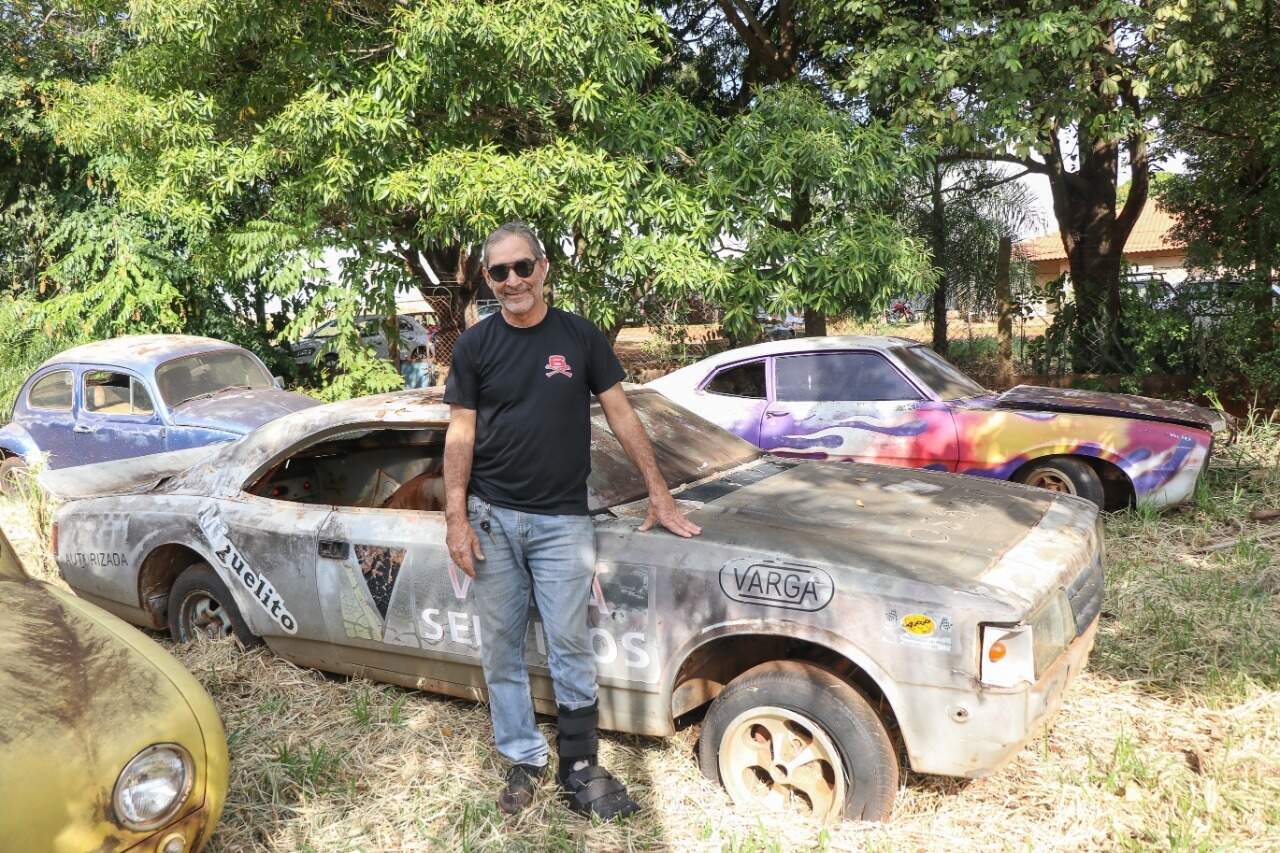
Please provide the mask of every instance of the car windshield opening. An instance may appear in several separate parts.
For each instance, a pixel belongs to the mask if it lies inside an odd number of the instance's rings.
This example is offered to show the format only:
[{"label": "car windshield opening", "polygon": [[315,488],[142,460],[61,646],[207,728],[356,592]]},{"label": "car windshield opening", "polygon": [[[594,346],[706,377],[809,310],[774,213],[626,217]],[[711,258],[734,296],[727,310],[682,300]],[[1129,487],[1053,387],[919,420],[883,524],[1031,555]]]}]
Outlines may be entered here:
[{"label": "car windshield opening", "polygon": [[444,511],[442,471],[445,428],[363,429],[328,437],[321,441],[298,449],[276,464],[245,490],[251,494],[293,502],[350,507]]},{"label": "car windshield opening", "polygon": [[940,400],[952,400],[988,394],[987,390],[949,363],[930,348],[923,346],[912,346],[893,350],[905,366],[934,391]]},{"label": "car windshield opening", "polygon": [[258,389],[274,387],[273,379],[257,360],[246,352],[237,350],[222,350],[174,359],[160,366],[156,372],[156,382],[161,395],[168,406],[172,407],[195,398],[209,396],[230,388]]}]

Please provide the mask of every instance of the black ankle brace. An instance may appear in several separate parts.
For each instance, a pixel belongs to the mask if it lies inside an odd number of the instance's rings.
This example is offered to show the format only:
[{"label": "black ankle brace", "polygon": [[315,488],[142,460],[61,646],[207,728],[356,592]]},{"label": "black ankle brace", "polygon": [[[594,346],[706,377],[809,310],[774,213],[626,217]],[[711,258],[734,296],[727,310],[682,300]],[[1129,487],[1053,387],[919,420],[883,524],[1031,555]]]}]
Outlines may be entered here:
[{"label": "black ankle brace", "polygon": [[570,710],[562,706],[558,706],[558,730],[556,739],[558,756],[557,781],[563,785],[575,764],[585,761],[589,765],[597,765],[598,741],[598,702],[584,708]]}]

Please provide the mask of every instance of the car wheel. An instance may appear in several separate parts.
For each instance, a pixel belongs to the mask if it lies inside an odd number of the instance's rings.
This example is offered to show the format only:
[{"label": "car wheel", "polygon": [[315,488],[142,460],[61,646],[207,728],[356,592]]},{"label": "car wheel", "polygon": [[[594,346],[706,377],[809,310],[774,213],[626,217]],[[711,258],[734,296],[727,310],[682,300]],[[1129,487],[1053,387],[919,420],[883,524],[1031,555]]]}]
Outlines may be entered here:
[{"label": "car wheel", "polygon": [[12,495],[17,491],[20,479],[27,475],[27,467],[25,461],[19,456],[6,456],[0,463],[0,495]]},{"label": "car wheel", "polygon": [[1056,492],[1074,495],[1090,500],[1101,508],[1105,506],[1105,491],[1099,474],[1085,461],[1069,457],[1051,457],[1028,464],[1016,479],[1023,483]]},{"label": "car wheel", "polygon": [[180,574],[169,593],[168,625],[171,636],[178,642],[187,642],[199,636],[209,639],[221,639],[233,636],[246,648],[261,644],[262,640],[252,633],[243,619],[229,590],[212,568],[205,563],[195,563]]},{"label": "car wheel", "polygon": [[889,815],[898,785],[899,767],[896,752],[881,717],[857,689],[824,669],[796,661],[778,661],[755,667],[732,681],[713,702],[704,720],[699,746],[699,763],[705,776],[724,785],[735,806],[756,811],[791,811],[829,822],[842,818],[882,821]]}]

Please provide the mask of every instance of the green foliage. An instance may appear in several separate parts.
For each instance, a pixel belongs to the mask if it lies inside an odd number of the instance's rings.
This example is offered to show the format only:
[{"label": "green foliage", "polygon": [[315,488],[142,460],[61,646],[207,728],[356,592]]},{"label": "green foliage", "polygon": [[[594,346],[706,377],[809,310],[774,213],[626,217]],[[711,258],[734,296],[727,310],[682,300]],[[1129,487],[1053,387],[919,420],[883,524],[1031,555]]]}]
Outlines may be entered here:
[{"label": "green foliage", "polygon": [[1167,147],[1185,154],[1185,172],[1171,176],[1159,193],[1164,204],[1180,218],[1180,235],[1188,241],[1190,259],[1204,268],[1223,268],[1266,277],[1280,267],[1280,11],[1273,0],[1241,0],[1229,16],[1211,4],[1205,9],[1194,6],[1170,26],[1182,41],[1196,44],[1210,59],[1208,82],[1187,97],[1167,97],[1163,103],[1163,124]]},{"label": "green foliage", "polygon": [[722,137],[707,153],[708,197],[716,232],[727,234],[726,245],[742,247],[727,263],[730,274],[706,289],[726,307],[722,323],[733,333],[755,328],[754,309],[763,305],[776,310],[803,305],[829,314],[850,313],[866,317],[881,310],[890,293],[918,293],[929,287],[933,279],[922,243],[910,237],[894,211],[908,175],[919,165],[908,157],[897,137],[880,125],[851,122],[847,113],[825,105],[812,88],[797,82],[759,93],[751,111],[727,120]]}]

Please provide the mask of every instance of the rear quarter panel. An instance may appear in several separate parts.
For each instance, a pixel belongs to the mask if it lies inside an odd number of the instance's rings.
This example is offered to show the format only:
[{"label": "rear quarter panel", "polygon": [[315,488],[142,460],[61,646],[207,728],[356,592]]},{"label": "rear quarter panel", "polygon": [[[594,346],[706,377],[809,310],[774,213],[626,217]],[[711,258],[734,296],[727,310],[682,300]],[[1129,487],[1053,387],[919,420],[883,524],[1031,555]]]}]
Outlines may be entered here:
[{"label": "rear quarter panel", "polygon": [[960,451],[957,472],[1008,480],[1021,466],[1034,459],[1058,455],[1074,455],[1098,458],[1113,463],[1123,471],[1133,486],[1137,503],[1164,506],[1184,500],[1193,492],[1198,476],[1207,463],[1212,437],[1207,431],[1167,423],[1091,415],[1048,412],[1013,411],[957,406],[954,412]]}]

